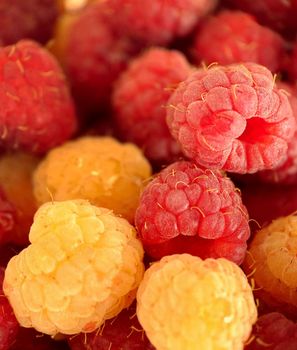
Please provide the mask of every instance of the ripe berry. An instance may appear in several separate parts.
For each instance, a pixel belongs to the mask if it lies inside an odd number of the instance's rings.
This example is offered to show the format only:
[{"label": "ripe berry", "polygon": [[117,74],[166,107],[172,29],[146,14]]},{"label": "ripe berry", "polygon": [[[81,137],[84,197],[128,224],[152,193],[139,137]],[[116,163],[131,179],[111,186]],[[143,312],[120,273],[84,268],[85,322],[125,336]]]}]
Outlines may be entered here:
[{"label": "ripe berry", "polygon": [[113,103],[115,111],[115,120],[121,136],[125,140],[133,142],[143,149],[146,156],[156,164],[162,165],[176,160],[181,154],[180,149],[176,142],[170,134],[166,121],[166,107],[168,100],[178,83],[186,79],[191,71],[191,68],[185,57],[180,52],[158,48],[151,48],[142,55],[131,61],[129,67],[121,76],[115,87],[113,98]]},{"label": "ripe berry", "polygon": [[163,257],[159,262],[154,264],[146,271],[137,293],[137,316],[149,339],[157,349],[168,350],[190,350],[211,349],[234,350],[243,349],[243,344],[248,338],[257,317],[257,310],[253,297],[252,291],[243,272],[236,264],[224,259],[202,259],[186,254]]},{"label": "ripe berry", "polygon": [[96,207],[83,200],[74,200],[62,202],[50,202],[40,207],[35,215],[29,236],[31,244],[11,259],[6,268],[3,289],[9,301],[20,324],[25,327],[32,327],[41,332],[51,335],[59,333],[68,334],[75,334],[81,332],[92,332],[103,324],[106,319],[114,317],[124,308],[129,306],[135,297],[136,289],[142,277],[144,268],[142,261],[143,251],[141,244],[137,239],[135,230],[127,221],[112,214],[108,209]]},{"label": "ripe berry", "polygon": [[167,121],[172,134],[181,145],[186,156],[193,159],[200,165],[214,169],[223,169],[231,172],[244,173],[253,173],[257,171],[275,167],[284,161],[287,153],[288,143],[292,138],[296,128],[294,116],[286,93],[274,87],[274,80],[271,72],[264,67],[254,63],[246,63],[227,66],[212,66],[205,70],[198,70],[188,77],[186,81],[182,82],[172,95],[168,102]]},{"label": "ripe berry", "polygon": [[236,190],[231,180],[218,171],[212,171],[199,168],[193,163],[184,161],[174,163],[160,172],[153,181],[149,183],[142,193],[139,206],[136,212],[135,223],[146,252],[152,257],[157,259],[168,254],[181,253],[189,253],[203,258],[212,257],[224,257],[240,264],[245,256],[246,242],[250,235],[247,211],[242,203],[240,195]]}]

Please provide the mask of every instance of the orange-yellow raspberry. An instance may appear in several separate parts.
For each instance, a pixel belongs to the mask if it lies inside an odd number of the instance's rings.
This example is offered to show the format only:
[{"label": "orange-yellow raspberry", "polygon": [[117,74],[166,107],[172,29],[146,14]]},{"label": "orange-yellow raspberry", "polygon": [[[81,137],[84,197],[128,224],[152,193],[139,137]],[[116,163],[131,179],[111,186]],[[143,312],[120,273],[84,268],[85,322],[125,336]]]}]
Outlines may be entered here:
[{"label": "orange-yellow raspberry", "polygon": [[143,251],[141,244],[137,239],[135,230],[126,220],[115,216],[110,210],[93,206],[86,200],[75,200],[60,202],[49,202],[40,207],[35,215],[29,236],[31,244],[17,255],[10,260],[6,269],[3,287],[18,320],[23,327],[33,327],[39,331],[53,336],[58,333],[71,334],[82,332],[91,332],[103,324],[104,320],[115,316],[124,308],[130,305],[134,298],[144,270],[142,259]]},{"label": "orange-yellow raspberry", "polygon": [[137,295],[137,316],[149,339],[157,350],[242,350],[245,342],[251,333],[252,325],[257,319],[257,309],[254,302],[252,290],[242,270],[234,263],[222,258],[218,259],[203,259],[186,254],[163,257],[160,262],[154,264],[147,270],[141,283]]},{"label": "orange-yellow raspberry", "polygon": [[34,175],[34,191],[36,199],[40,204],[51,200],[86,199],[95,205],[111,209],[117,214],[121,215],[133,223],[135,211],[138,205],[140,193],[144,185],[144,181],[151,176],[151,168],[148,162],[144,157],[140,149],[130,143],[123,144],[110,137],[84,137],[65,144],[50,151],[45,160],[41,162]]},{"label": "orange-yellow raspberry", "polygon": [[274,221],[268,226],[257,232],[251,244],[243,266],[246,273],[249,274],[254,281],[256,287],[257,295],[266,305],[271,306],[280,311],[297,316],[297,216],[291,215],[289,216],[280,218]]},{"label": "orange-yellow raspberry", "polygon": [[14,230],[8,239],[11,242],[22,245],[29,243],[28,237],[29,231],[33,221],[33,217],[37,208],[37,207],[33,192],[32,179],[32,175],[38,163],[39,159],[31,155],[20,152],[6,154],[0,157],[0,182],[6,196],[16,209],[16,222]]}]

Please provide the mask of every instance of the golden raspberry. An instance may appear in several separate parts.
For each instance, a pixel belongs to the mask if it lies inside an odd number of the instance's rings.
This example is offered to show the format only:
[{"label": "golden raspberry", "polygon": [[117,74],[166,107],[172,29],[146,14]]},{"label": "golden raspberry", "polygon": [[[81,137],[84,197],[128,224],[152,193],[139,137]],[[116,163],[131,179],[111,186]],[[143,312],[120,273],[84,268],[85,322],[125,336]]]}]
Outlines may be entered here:
[{"label": "golden raspberry", "polygon": [[268,226],[257,232],[251,244],[243,266],[246,273],[250,275],[256,285],[257,295],[267,304],[275,307],[282,311],[297,315],[297,216],[292,215],[280,218],[274,221]]},{"label": "golden raspberry", "polygon": [[52,200],[87,199],[94,205],[111,209],[117,214],[121,215],[133,223],[135,211],[138,205],[140,193],[144,185],[144,180],[150,177],[151,173],[150,165],[141,152],[137,147],[131,144],[122,144],[110,137],[85,137],[65,144],[50,151],[45,160],[41,162],[34,175],[34,191],[36,199],[40,204]]},{"label": "golden raspberry", "polygon": [[222,258],[218,259],[203,259],[186,254],[163,257],[160,262],[154,264],[147,270],[141,283],[137,295],[137,316],[149,339],[158,350],[236,350],[243,349],[243,343],[249,336],[257,316],[257,309],[254,302],[252,291],[242,270],[234,263]]},{"label": "golden raspberry", "polygon": [[16,223],[14,231],[9,239],[12,242],[23,245],[24,244],[28,244],[28,234],[33,221],[33,217],[37,208],[35,198],[33,192],[32,179],[32,175],[38,163],[38,158],[32,156],[21,152],[6,154],[0,157],[0,182],[7,198],[17,209],[16,216]]},{"label": "golden raspberry", "polygon": [[17,255],[10,260],[5,273],[4,292],[8,298],[21,325],[25,327],[33,327],[46,334],[54,335],[58,333],[70,334],[93,331],[101,325],[105,319],[113,317],[133,301],[144,270],[142,261],[143,251],[141,244],[137,239],[135,230],[126,220],[115,216],[108,209],[95,207],[83,200],[46,203],[36,212],[29,236],[31,244]]}]

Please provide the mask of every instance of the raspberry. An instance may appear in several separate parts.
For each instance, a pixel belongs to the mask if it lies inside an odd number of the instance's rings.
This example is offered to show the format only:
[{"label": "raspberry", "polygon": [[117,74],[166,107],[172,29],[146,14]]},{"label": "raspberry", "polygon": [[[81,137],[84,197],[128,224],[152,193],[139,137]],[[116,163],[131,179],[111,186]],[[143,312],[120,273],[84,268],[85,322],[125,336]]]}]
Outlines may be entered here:
[{"label": "raspberry", "polygon": [[113,84],[121,72],[125,69],[130,57],[137,53],[139,49],[137,45],[128,38],[123,36],[116,26],[112,25],[108,9],[107,10],[104,2],[99,1],[78,12],[77,15],[67,14],[60,19],[56,31],[56,43],[53,50],[60,60],[68,75],[72,88],[75,99],[79,107],[84,114],[93,112],[108,104]]},{"label": "raspberry", "polygon": [[288,1],[284,0],[263,0],[259,1],[243,0],[227,0],[226,2],[233,4],[236,8],[255,15],[260,22],[273,28],[293,38],[297,30],[296,16],[297,6],[297,0],[291,0]]},{"label": "raspberry", "polygon": [[213,62],[217,62],[223,65],[239,62],[253,62],[261,64],[265,66],[272,71],[275,72],[279,70],[281,66],[283,56],[285,52],[284,41],[280,35],[267,28],[260,25],[254,20],[252,16],[242,12],[224,11],[206,21],[197,32],[192,50],[194,58],[197,64],[202,60],[209,64]]},{"label": "raspberry", "polygon": [[197,167],[194,163],[184,161],[173,164],[163,170],[145,189],[142,194],[139,207],[136,212],[135,222],[141,239],[148,254],[157,259],[168,254],[181,253],[189,253],[203,258],[212,257],[224,257],[240,264],[244,257],[246,249],[246,241],[249,237],[248,215],[239,195],[230,179],[218,171],[203,170]]},{"label": "raspberry", "polygon": [[276,312],[271,313],[267,314],[260,317],[254,327],[252,341],[249,345],[245,347],[245,350],[297,350],[297,324],[289,320],[283,315]]},{"label": "raspberry", "polygon": [[[149,1],[137,0],[108,0],[108,4],[113,11],[116,18],[117,24],[124,32],[129,34],[149,45],[166,45],[176,38],[183,37],[191,32],[202,17],[203,17],[215,7],[217,0],[153,0]],[[117,16],[117,12],[122,15]]]},{"label": "raspberry", "polygon": [[33,42],[25,40],[20,42],[13,46],[8,46],[0,49],[0,71],[2,78],[0,84],[0,102],[1,106],[0,117],[1,146],[8,149],[19,149],[36,153],[43,153],[66,140],[72,135],[76,128],[76,119],[73,107],[63,75],[56,61],[45,49]]},{"label": "raspberry", "polygon": [[3,294],[2,287],[4,276],[4,269],[0,266],[0,310],[1,308],[0,317],[0,350],[6,350],[10,349],[10,347],[14,342],[19,329],[19,325],[15,317],[12,309],[7,299]]},{"label": "raspberry", "polygon": [[[295,133],[292,139],[288,145],[287,158],[284,163],[275,169],[263,171],[258,173],[260,179],[265,182],[277,183],[292,184],[297,184],[297,130]],[[289,100],[292,108],[295,119],[297,122],[297,95],[295,89],[290,85],[286,83],[282,82],[278,82],[277,87],[285,91],[288,95]]]},{"label": "raspberry", "polygon": [[[2,190],[0,187],[0,245],[1,245],[5,242],[9,241],[11,234],[15,227],[16,221],[16,209],[14,205],[7,199],[7,197],[3,191],[3,187]],[[0,349],[1,350],[1,346]]]},{"label": "raspberry", "polygon": [[173,135],[180,143],[186,156],[193,159],[201,165],[214,169],[222,168],[227,171],[241,173],[250,173],[275,167],[285,159],[288,145],[295,131],[295,120],[286,93],[274,87],[274,80],[271,73],[263,66],[252,63],[224,66],[212,66],[205,70],[199,70],[190,75],[188,79],[180,84],[169,100],[168,105],[167,121]]},{"label": "raspberry", "polygon": [[289,61],[289,66],[288,68],[289,72],[290,78],[295,84],[295,82],[297,78],[297,42],[295,42],[293,46]]},{"label": "raspberry", "polygon": [[185,57],[180,52],[157,48],[151,48],[142,55],[131,62],[129,68],[123,74],[115,87],[113,98],[113,103],[115,111],[115,119],[122,136],[127,140],[135,143],[144,150],[145,155],[151,160],[158,164],[170,163],[181,155],[180,149],[176,142],[172,137],[168,129],[166,122],[166,111],[165,107],[172,91],[178,83],[184,80],[191,73],[191,68]]},{"label": "raspberry", "polygon": [[28,244],[28,232],[33,221],[33,217],[37,207],[33,193],[32,178],[33,170],[35,170],[39,160],[35,157],[24,153],[18,152],[19,153],[6,154],[0,157],[0,182],[7,198],[12,203],[15,208],[15,224],[13,229],[7,240],[7,241],[22,245]]},{"label": "raspberry", "polygon": [[7,296],[21,325],[25,327],[32,327],[41,332],[51,335],[59,333],[74,334],[81,332],[92,332],[102,324],[104,320],[115,316],[124,308],[129,306],[135,295],[135,289],[141,280],[143,272],[143,252],[141,244],[136,238],[136,233],[132,226],[125,220],[115,216],[107,209],[95,207],[83,200],[60,202],[50,202],[40,207],[36,213],[29,235],[31,244],[17,255],[11,259],[5,271],[4,292]]},{"label": "raspberry", "polygon": [[108,350],[112,349],[131,350],[154,350],[155,348],[151,345],[137,319],[135,304],[132,304],[130,308],[123,310],[115,319],[107,320],[101,329],[89,334],[82,334],[73,336],[69,338],[69,343],[71,350]]},{"label": "raspberry", "polygon": [[224,259],[210,259],[202,260],[187,254],[164,257],[161,261],[154,264],[146,271],[137,293],[137,316],[149,339],[157,349],[168,350],[219,349],[224,350],[242,349],[244,341],[248,338],[257,316],[257,309],[254,302],[252,291],[243,272],[236,264]]},{"label": "raspberry", "polygon": [[108,208],[125,217],[131,222],[133,222],[136,208],[138,205],[140,193],[144,185],[144,181],[150,177],[151,173],[151,169],[149,164],[137,147],[131,144],[121,144],[112,138],[106,137],[84,137],[65,144],[60,147],[53,149],[40,164],[34,174],[33,181],[35,197],[39,203],[44,203],[53,199],[58,201],[63,200],[80,198],[89,200],[92,204]]},{"label": "raspberry", "polygon": [[51,37],[55,21],[58,16],[58,8],[56,0],[25,0],[27,1],[19,0],[0,0],[0,25],[1,29],[0,38],[0,42],[1,46],[13,44],[24,38],[30,38],[38,41],[45,44]]},{"label": "raspberry", "polygon": [[275,307],[275,310],[279,310],[296,316],[297,306],[297,262],[296,258],[297,244],[297,217],[293,215],[280,218],[275,220],[268,226],[257,232],[249,247],[249,251],[244,262],[244,269],[251,277],[254,281],[257,288],[257,295],[268,305]]}]

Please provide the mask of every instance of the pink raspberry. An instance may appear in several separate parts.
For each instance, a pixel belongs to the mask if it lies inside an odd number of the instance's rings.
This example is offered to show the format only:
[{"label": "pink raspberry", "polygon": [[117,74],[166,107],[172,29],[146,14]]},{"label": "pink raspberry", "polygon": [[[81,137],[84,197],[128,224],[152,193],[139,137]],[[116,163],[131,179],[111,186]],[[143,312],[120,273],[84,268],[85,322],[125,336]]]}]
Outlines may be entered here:
[{"label": "pink raspberry", "polygon": [[139,322],[136,315],[136,306],[134,302],[128,309],[124,309],[117,317],[106,321],[102,328],[92,333],[75,335],[69,338],[68,342],[70,346],[71,350],[107,350],[111,349],[136,350],[153,350],[155,349],[150,343],[144,332],[144,331]]},{"label": "pink raspberry", "polygon": [[163,170],[155,178],[143,191],[137,211],[135,221],[137,229],[146,251],[151,256],[157,259],[169,254],[182,253],[188,253],[205,258],[211,257],[215,258],[224,257],[240,264],[244,257],[246,249],[246,242],[250,234],[248,222],[248,215],[246,209],[242,203],[240,195],[236,190],[231,180],[223,175],[220,171],[203,170],[191,162],[181,161],[173,164]]},{"label": "pink raspberry", "polygon": [[0,350],[6,350],[11,349],[11,346],[14,342],[16,338],[19,329],[19,325],[15,317],[12,309],[7,299],[4,295],[2,287],[4,276],[4,269],[0,266],[0,311],[1,309],[0,316]]},{"label": "pink raspberry", "polygon": [[257,23],[251,15],[241,12],[224,11],[206,21],[201,27],[196,34],[194,45],[192,48],[194,58],[197,64],[202,60],[209,64],[215,62],[223,65],[240,62],[255,62],[263,65],[274,72],[279,71],[284,53],[284,41],[281,36],[270,29],[262,26]]},{"label": "pink raspberry", "polygon": [[90,113],[96,111],[108,103],[111,93],[112,85],[119,75],[126,67],[127,63],[130,59],[138,50],[138,46],[127,37],[122,35],[116,26],[112,24],[111,16],[104,2],[99,1],[91,5],[79,12],[74,18],[69,20],[67,14],[61,18],[57,31],[56,40],[63,48],[58,55],[68,75],[75,98],[82,113]]},{"label": "pink raspberry", "polygon": [[179,82],[185,80],[191,71],[191,67],[182,53],[159,48],[151,48],[142,55],[131,62],[127,71],[123,73],[115,87],[113,102],[115,113],[115,120],[122,136],[125,140],[134,142],[143,149],[146,156],[151,160],[156,163],[162,164],[171,162],[181,155],[180,149],[176,142],[170,134],[166,121],[166,105],[171,94]]},{"label": "pink raspberry", "polygon": [[[257,174],[261,180],[261,181],[274,183],[293,184],[297,184],[297,132],[296,130],[292,140],[288,143],[287,159],[278,167],[274,169],[260,172]],[[297,98],[296,89],[292,86],[286,83],[282,82],[277,82],[277,88],[281,89],[287,93],[293,112],[296,122],[297,120]]]},{"label": "pink raspberry", "polygon": [[295,120],[286,93],[274,87],[274,80],[271,72],[264,67],[254,63],[246,63],[227,66],[212,66],[205,70],[198,70],[181,83],[172,95],[168,102],[167,121],[172,134],[181,145],[186,156],[195,160],[198,164],[213,169],[221,168],[230,172],[245,173],[251,173],[261,170],[273,168],[283,162],[287,154],[288,143],[292,138],[295,131]]},{"label": "pink raspberry", "polygon": [[252,338],[253,339],[251,343],[245,347],[245,350],[297,350],[297,324],[288,319],[280,313],[276,312],[271,313],[267,314],[260,317],[259,318],[254,326]]},{"label": "pink raspberry", "polygon": [[231,0],[227,0],[224,2],[230,3],[238,9],[255,15],[259,22],[270,27],[279,31],[293,38],[297,30],[296,14],[297,12],[297,0]]},{"label": "pink raspberry", "polygon": [[16,223],[16,216],[17,214],[15,206],[8,200],[5,194],[1,188],[0,191],[0,245],[10,240],[9,234],[11,234],[12,233]]},{"label": "pink raspberry", "polygon": [[43,153],[71,137],[76,129],[77,123],[73,104],[61,69],[52,55],[38,44],[28,40],[19,41],[16,45],[0,48],[0,73],[1,77],[0,86],[0,132],[1,136],[0,146],[9,149],[19,149],[36,153]]},{"label": "pink raspberry", "polygon": [[36,40],[42,43],[46,43],[51,37],[55,21],[58,16],[58,1],[54,0],[0,0],[0,26],[1,30],[0,35],[0,45],[8,45],[13,44],[22,39],[29,38]]},{"label": "pink raspberry", "polygon": [[[191,32],[202,17],[203,17],[215,7],[217,0],[152,0],[148,1],[138,0],[108,0],[109,6],[114,12],[117,23],[120,29],[145,43],[149,45],[166,45],[176,38],[185,36]],[[116,15],[120,12],[120,16]]]}]

